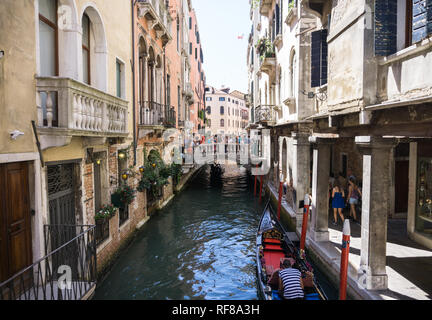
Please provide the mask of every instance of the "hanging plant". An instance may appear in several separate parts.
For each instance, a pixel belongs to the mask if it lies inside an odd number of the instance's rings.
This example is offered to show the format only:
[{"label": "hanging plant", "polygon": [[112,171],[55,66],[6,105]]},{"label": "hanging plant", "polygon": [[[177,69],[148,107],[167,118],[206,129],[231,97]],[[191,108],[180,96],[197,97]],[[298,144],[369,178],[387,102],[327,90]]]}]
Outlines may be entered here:
[{"label": "hanging plant", "polygon": [[168,184],[168,179],[171,175],[171,171],[169,166],[166,166],[160,155],[156,150],[152,150],[149,155],[145,162],[144,166],[140,168],[141,175],[141,179],[138,184],[137,191],[142,192],[148,191],[152,191],[154,196],[156,197],[160,196],[160,188]]},{"label": "hanging plant", "polygon": [[112,203],[115,207],[120,208],[124,208],[131,204],[133,201],[135,197],[135,190],[126,184],[121,184],[112,195],[111,197]]}]

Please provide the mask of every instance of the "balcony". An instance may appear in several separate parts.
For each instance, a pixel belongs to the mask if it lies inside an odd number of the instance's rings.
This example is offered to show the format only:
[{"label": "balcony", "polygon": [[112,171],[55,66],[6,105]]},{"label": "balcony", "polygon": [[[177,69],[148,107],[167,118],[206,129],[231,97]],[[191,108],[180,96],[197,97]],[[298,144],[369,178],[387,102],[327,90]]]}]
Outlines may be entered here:
[{"label": "balcony", "polygon": [[276,121],[276,115],[275,106],[273,105],[259,105],[255,110],[255,122],[258,123],[265,125],[274,125]]},{"label": "balcony", "polygon": [[432,58],[432,43],[430,37],[426,39],[387,57],[383,57],[378,60],[378,76],[377,95],[380,103],[400,103],[413,101],[425,98],[430,96],[432,88],[432,77],[424,70],[430,70]]},{"label": "balcony", "polygon": [[80,82],[66,78],[48,77],[44,78],[40,77],[37,80],[37,125],[41,140],[41,144],[42,150],[52,147],[57,147],[69,144],[73,136],[100,138],[115,137],[127,137],[128,133],[128,102],[124,100],[106,93]]},{"label": "balcony", "polygon": [[268,16],[269,13],[272,7],[273,1],[271,0],[261,0],[260,3],[260,14],[264,16]]},{"label": "balcony", "polygon": [[164,45],[169,42],[172,38],[171,33],[171,17],[167,8],[164,0],[138,0],[138,4],[139,8],[138,14],[139,18],[144,17],[151,22],[150,25],[150,29],[154,29],[158,38],[162,39]]},{"label": "balcony", "polygon": [[174,107],[169,106],[160,104],[155,102],[147,102],[149,101],[140,103],[140,121],[139,125],[142,127],[151,127],[158,128],[156,127],[172,128],[176,128],[176,113]]},{"label": "balcony", "polygon": [[257,51],[260,56],[260,71],[265,73],[269,75],[269,76],[274,75],[276,68],[276,58],[275,49],[274,45],[270,39],[266,38],[261,38],[258,42],[257,47]]},{"label": "balcony", "polygon": [[[0,300],[85,300],[90,298],[94,291],[96,286],[96,246],[94,234],[95,226],[56,226],[50,225],[45,227],[44,231],[45,239],[45,248],[48,253],[43,257],[30,266],[15,275],[11,278],[0,284]],[[69,279],[63,276],[71,275]]]}]

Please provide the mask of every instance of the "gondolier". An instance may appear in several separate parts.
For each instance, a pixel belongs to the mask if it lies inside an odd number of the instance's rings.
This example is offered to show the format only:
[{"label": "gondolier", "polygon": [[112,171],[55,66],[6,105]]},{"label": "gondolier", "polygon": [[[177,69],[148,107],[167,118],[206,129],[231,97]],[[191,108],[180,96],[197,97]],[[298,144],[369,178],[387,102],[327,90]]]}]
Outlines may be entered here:
[{"label": "gondolier", "polygon": [[307,261],[306,257],[300,257],[299,247],[300,241],[292,234],[287,233],[282,225],[276,217],[269,202],[264,211],[258,229],[256,246],[258,280],[261,297],[266,300],[298,299],[311,300],[327,300],[327,297],[314,277],[312,267]]},{"label": "gondolier", "polygon": [[284,299],[291,300],[296,300],[294,299],[303,300],[304,298],[304,285],[303,285],[301,272],[297,269],[293,268],[289,260],[285,259],[282,265],[282,268],[279,272],[279,290],[282,295]]}]

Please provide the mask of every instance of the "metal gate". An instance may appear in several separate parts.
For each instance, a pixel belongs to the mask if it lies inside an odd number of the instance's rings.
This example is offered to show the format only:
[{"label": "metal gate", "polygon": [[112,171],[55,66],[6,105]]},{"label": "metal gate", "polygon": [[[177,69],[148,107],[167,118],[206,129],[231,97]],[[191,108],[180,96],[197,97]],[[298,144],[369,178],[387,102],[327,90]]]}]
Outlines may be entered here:
[{"label": "metal gate", "polygon": [[47,166],[48,176],[48,198],[49,202],[50,224],[53,225],[76,225],[75,213],[74,170],[74,164],[62,164],[60,165]]},{"label": "metal gate", "polygon": [[[47,167],[48,187],[49,215],[50,222],[45,234],[46,250],[46,255],[63,246],[77,236],[76,224],[75,207],[76,198],[75,195],[75,176],[74,171],[75,167],[75,163],[66,164],[50,165]],[[67,248],[67,253],[63,248],[52,255],[53,278],[56,278],[58,268],[64,264],[72,268],[72,276],[75,277],[77,264],[76,253],[78,249],[76,243],[71,243]]]}]

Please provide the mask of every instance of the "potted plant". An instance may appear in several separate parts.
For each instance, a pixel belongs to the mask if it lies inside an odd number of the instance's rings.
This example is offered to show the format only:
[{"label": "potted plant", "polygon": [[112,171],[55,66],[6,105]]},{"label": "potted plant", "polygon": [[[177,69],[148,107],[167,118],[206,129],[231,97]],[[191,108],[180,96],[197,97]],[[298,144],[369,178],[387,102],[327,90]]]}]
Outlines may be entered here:
[{"label": "potted plant", "polygon": [[107,219],[111,219],[115,214],[117,209],[113,206],[115,205],[110,204],[103,207],[95,214],[95,220],[96,222],[103,221]]}]

